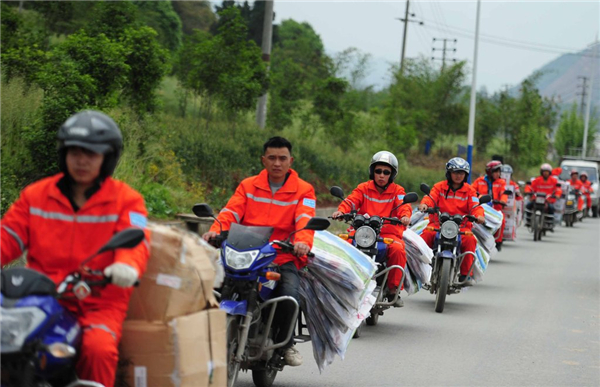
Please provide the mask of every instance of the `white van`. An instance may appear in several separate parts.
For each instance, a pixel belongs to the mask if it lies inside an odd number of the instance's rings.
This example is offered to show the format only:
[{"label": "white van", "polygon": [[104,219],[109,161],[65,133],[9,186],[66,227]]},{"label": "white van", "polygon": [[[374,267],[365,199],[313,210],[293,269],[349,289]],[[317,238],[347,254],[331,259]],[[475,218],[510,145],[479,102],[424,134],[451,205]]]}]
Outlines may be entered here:
[{"label": "white van", "polygon": [[599,176],[598,163],[593,161],[573,160],[563,160],[561,163],[562,172],[559,178],[565,181],[570,180],[570,172],[575,169],[580,175],[583,171],[587,172],[589,180],[592,184],[593,193],[591,194],[592,206],[592,212],[594,217],[598,217],[599,199]]}]

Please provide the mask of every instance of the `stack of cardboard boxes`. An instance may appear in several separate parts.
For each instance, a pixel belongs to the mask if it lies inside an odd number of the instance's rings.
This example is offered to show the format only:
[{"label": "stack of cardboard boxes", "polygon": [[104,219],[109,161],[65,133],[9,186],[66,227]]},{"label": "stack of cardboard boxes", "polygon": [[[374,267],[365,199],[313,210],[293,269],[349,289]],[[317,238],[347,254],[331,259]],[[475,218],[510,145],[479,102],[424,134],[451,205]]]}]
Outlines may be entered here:
[{"label": "stack of cardboard boxes", "polygon": [[221,387],[227,384],[225,327],[227,315],[217,308],[217,304],[212,292],[215,275],[215,263],[218,258],[217,250],[208,245],[195,234],[173,227],[151,224],[151,254],[146,271],[140,281],[140,286],[133,291],[127,318],[124,324],[120,350],[121,364],[125,364],[124,377],[127,387]]}]

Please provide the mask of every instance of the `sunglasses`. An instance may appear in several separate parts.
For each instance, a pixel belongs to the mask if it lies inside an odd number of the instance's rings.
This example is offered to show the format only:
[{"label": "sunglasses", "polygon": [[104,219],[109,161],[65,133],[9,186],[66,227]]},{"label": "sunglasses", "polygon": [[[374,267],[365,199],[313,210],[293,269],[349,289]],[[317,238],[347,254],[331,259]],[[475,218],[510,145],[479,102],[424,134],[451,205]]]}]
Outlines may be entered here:
[{"label": "sunglasses", "polygon": [[384,174],[386,176],[391,175],[391,171],[390,170],[376,169],[374,170],[375,174]]}]

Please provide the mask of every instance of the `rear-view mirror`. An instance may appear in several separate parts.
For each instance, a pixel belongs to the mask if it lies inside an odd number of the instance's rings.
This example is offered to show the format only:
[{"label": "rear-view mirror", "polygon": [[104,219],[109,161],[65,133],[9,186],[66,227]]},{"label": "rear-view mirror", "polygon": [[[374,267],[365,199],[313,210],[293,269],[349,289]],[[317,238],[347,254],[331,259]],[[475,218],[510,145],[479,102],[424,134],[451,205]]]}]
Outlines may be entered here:
[{"label": "rear-view mirror", "polygon": [[492,197],[489,195],[482,195],[479,199],[480,204],[483,204],[488,203],[492,201]]},{"label": "rear-view mirror", "polygon": [[333,186],[332,188],[331,186],[330,192],[332,196],[340,198],[342,201],[345,198],[343,190],[339,187],[337,186]]},{"label": "rear-view mirror", "polygon": [[204,203],[199,203],[201,204],[195,204],[192,209],[194,214],[199,217],[214,217],[214,215],[212,209],[208,204]]},{"label": "rear-view mirror", "polygon": [[416,192],[410,192],[405,195],[403,199],[403,204],[413,203],[418,201],[419,198]]},{"label": "rear-view mirror", "polygon": [[423,183],[421,183],[420,188],[421,191],[426,194],[430,194],[431,189],[430,188],[427,184]]},{"label": "rear-view mirror", "polygon": [[330,226],[330,222],[328,219],[321,217],[312,217],[304,228],[305,229],[318,231],[325,230]]},{"label": "rear-view mirror", "polygon": [[119,232],[112,237],[95,255],[97,255],[107,251],[115,250],[121,248],[132,248],[138,245],[145,237],[144,230],[137,228],[128,228]]}]

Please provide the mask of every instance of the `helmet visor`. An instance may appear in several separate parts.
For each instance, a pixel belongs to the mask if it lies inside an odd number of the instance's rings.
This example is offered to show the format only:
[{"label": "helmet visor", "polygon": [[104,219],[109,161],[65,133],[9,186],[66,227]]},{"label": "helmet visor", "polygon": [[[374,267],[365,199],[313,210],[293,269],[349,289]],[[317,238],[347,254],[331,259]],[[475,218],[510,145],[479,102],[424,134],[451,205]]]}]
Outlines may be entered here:
[{"label": "helmet visor", "polygon": [[112,150],[112,146],[108,144],[97,144],[86,142],[74,140],[69,140],[64,142],[64,147],[80,147],[91,151],[100,154],[105,154]]}]

